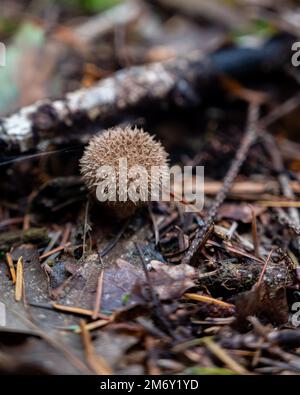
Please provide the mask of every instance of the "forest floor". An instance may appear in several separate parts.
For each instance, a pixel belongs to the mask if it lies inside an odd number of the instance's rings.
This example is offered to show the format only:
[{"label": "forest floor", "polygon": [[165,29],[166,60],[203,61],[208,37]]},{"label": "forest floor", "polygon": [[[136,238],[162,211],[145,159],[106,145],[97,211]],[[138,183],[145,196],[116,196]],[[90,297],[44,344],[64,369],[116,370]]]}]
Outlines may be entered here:
[{"label": "forest floor", "polygon": [[[299,73],[292,63],[292,43],[297,41],[300,25],[291,15],[300,14],[293,2],[277,8],[237,1],[229,7],[217,1],[202,2],[157,0],[133,2],[99,1],[97,10],[80,1],[42,7],[36,2],[14,1],[5,2],[0,22],[0,39],[6,46],[6,67],[0,67],[0,148],[0,373],[93,374],[300,374],[300,368],[300,148],[299,125],[300,98]],[[185,213],[185,202],[154,202],[138,210],[129,219],[119,220],[104,214],[90,199],[79,173],[79,161],[89,137],[115,125],[136,125],[157,137],[170,155],[170,165],[204,166],[204,208]]]}]

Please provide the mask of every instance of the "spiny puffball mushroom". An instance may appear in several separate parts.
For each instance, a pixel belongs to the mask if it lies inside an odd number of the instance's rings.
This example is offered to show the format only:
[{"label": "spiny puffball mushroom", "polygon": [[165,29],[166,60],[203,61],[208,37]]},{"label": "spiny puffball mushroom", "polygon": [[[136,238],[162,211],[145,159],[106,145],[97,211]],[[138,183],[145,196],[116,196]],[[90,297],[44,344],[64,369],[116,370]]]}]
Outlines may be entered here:
[{"label": "spiny puffball mushroom", "polygon": [[[154,140],[153,136],[141,129],[136,128],[132,129],[129,126],[124,128],[118,127],[107,130],[91,139],[85,150],[80,162],[80,169],[83,179],[87,186],[90,192],[96,196],[96,189],[102,179],[98,169],[103,166],[111,166],[115,171],[115,182],[116,186],[115,195],[115,201],[108,200],[104,205],[110,208],[114,214],[121,218],[129,216],[135,212],[136,208],[141,206],[150,200],[151,188],[153,176],[150,182],[151,170],[155,165],[159,170],[156,176],[159,177],[165,176],[168,168],[168,155],[160,142]],[[147,170],[148,176],[146,181],[148,186],[148,194],[146,195],[141,192],[142,199],[133,202],[130,198],[125,201],[120,195],[119,187],[124,177],[119,173],[120,167],[120,159],[126,158],[128,171],[135,166],[142,166]],[[130,183],[130,175],[128,179]]]}]

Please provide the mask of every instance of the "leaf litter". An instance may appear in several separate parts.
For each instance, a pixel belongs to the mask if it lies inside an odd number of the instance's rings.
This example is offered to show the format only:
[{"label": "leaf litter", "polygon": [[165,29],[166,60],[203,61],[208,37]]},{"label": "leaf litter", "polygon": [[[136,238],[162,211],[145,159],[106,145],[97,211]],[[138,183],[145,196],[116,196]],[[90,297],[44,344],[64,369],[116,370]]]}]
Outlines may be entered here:
[{"label": "leaf litter", "polygon": [[[105,25],[105,37],[92,37],[83,47],[71,24],[62,31],[59,24],[68,22],[68,14],[48,27],[27,22],[27,35],[38,29],[38,37],[46,44],[46,55],[52,57],[49,67],[36,78],[35,88],[29,96],[25,85],[30,83],[40,48],[29,51],[26,79],[17,83],[0,98],[8,112],[44,96],[64,95],[67,91],[89,86],[130,65],[146,65],[153,61],[162,62],[198,48],[199,37],[207,36],[203,55],[225,64],[228,77],[218,75],[208,97],[200,95],[202,87],[189,84],[198,63],[188,70],[179,61],[173,69],[174,89],[155,103],[153,92],[146,92],[138,106],[116,113],[117,106],[113,106],[106,120],[97,119],[92,126],[80,113],[60,124],[51,106],[51,100],[34,115],[36,152],[11,157],[6,146],[1,156],[0,243],[0,371],[9,373],[130,374],[276,374],[299,373],[299,335],[296,305],[299,301],[299,218],[297,202],[299,195],[299,140],[294,131],[294,113],[299,111],[298,80],[292,75],[286,76],[286,62],[277,71],[286,77],[284,90],[267,67],[245,68],[244,52],[239,43],[246,40],[246,36],[234,37],[229,60],[223,45],[231,28],[230,18],[223,24],[204,8],[196,7],[198,13],[211,21],[213,28],[191,20],[183,2],[175,6],[176,14],[168,18],[168,2],[157,1],[157,9],[145,11],[150,31],[145,31],[137,21],[136,12],[121,28],[125,30],[116,36],[113,18],[110,26]],[[183,165],[205,165],[205,206],[201,212],[183,214],[181,205],[159,202],[138,211],[127,223],[109,218],[88,201],[86,190],[78,174],[78,160],[89,135],[97,130],[120,123],[137,124],[155,132],[170,154],[171,162]],[[21,24],[11,44],[8,55],[23,56],[15,44],[25,26]],[[188,48],[180,40],[183,30],[188,38]],[[272,31],[266,19],[268,39]],[[262,56],[264,51],[258,50],[257,57]],[[209,79],[203,70],[204,80]]]}]

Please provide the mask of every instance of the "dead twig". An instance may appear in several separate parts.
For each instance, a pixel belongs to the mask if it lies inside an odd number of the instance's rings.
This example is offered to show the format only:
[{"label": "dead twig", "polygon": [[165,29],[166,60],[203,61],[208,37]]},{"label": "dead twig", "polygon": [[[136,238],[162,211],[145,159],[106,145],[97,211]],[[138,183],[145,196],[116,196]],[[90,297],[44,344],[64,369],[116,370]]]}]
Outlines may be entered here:
[{"label": "dead twig", "polygon": [[261,273],[257,283],[257,287],[259,287],[261,284],[266,271],[268,265],[270,261],[272,254],[274,250],[272,249],[269,254],[266,260]]},{"label": "dead twig", "polygon": [[206,338],[202,339],[203,342],[210,351],[221,361],[229,368],[235,372],[239,374],[246,374],[249,372],[248,371],[235,361],[225,350],[210,338]]},{"label": "dead twig", "polygon": [[57,310],[70,313],[88,316],[94,318],[92,319],[100,318],[105,320],[109,320],[110,318],[107,316],[98,312],[95,315],[95,311],[86,309],[80,307],[72,306],[61,305],[57,303],[52,303],[52,307]]},{"label": "dead twig", "polygon": [[[105,320],[107,319],[102,319],[86,324],[85,326],[88,331],[91,331],[102,327],[107,325],[113,321],[113,319]],[[80,327],[77,329],[75,329],[75,333],[81,333],[81,329]]]},{"label": "dead twig", "polygon": [[96,319],[99,313],[99,312],[101,305],[101,301],[103,289],[104,270],[104,268],[102,268],[100,275],[98,279],[96,295],[94,308],[92,316],[92,319]]},{"label": "dead twig", "polygon": [[113,374],[112,370],[111,369],[103,358],[98,355],[95,354],[95,350],[94,349],[89,331],[86,326],[85,320],[81,320],[80,322],[81,334],[85,352],[87,363],[91,369],[92,370],[97,374],[100,375],[109,375]]},{"label": "dead twig", "polygon": [[257,230],[257,216],[253,206],[250,205],[250,207],[252,214],[252,236],[254,247],[254,251],[256,256],[259,257],[259,242]]},{"label": "dead twig", "polygon": [[208,296],[197,294],[189,293],[185,293],[184,296],[185,298],[201,302],[206,303],[211,303],[217,305],[221,307],[228,308],[234,308],[234,305]]},{"label": "dead twig", "polygon": [[8,265],[12,280],[13,284],[17,283],[16,282],[16,273],[12,258],[10,253],[7,253],[6,256],[7,263]]},{"label": "dead twig", "polygon": [[195,238],[183,258],[183,263],[188,264],[195,264],[201,251],[200,248],[202,245],[208,230],[213,224],[219,208],[225,199],[241,167],[247,156],[249,149],[255,140],[257,136],[258,107],[255,105],[249,105],[248,123],[247,128],[241,144],[229,169],[224,179],[222,188],[218,192],[213,204],[210,208],[204,226],[197,231]]},{"label": "dead twig", "polygon": [[89,200],[87,200],[85,210],[84,223],[83,240],[83,249],[82,256],[85,257],[86,249],[86,236],[88,231],[92,229],[91,228],[88,222],[89,212]]},{"label": "dead twig", "polygon": [[20,257],[17,262],[16,278],[15,287],[15,299],[18,303],[22,298],[23,294],[23,259],[24,258]]},{"label": "dead twig", "polygon": [[71,243],[67,243],[67,244],[59,246],[48,252],[44,254],[42,254],[39,258],[39,260],[43,260],[43,259],[48,257],[52,255],[57,253],[58,252],[62,251],[67,247],[71,245]]}]

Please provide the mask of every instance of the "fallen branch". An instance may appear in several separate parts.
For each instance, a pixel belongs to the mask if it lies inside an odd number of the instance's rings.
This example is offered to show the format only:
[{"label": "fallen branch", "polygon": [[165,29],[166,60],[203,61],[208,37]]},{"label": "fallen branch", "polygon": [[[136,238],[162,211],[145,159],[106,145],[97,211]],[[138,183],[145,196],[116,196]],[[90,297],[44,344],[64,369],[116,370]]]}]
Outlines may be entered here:
[{"label": "fallen branch", "polygon": [[31,149],[45,149],[48,142],[57,137],[72,140],[85,141],[84,136],[95,132],[95,125],[98,131],[104,122],[112,124],[118,123],[125,115],[142,108],[152,108],[153,104],[159,105],[163,102],[170,101],[178,105],[198,105],[207,94],[215,93],[217,77],[222,74],[229,74],[232,78],[237,78],[255,73],[261,74],[284,66],[290,54],[291,37],[281,36],[268,41],[262,48],[226,48],[204,59],[202,52],[196,52],[188,56],[150,65],[133,67],[119,71],[110,77],[102,80],[90,88],[81,89],[68,94],[62,99],[53,101],[46,99],[23,108],[8,117],[0,118],[0,149],[6,153],[27,151]]}]

